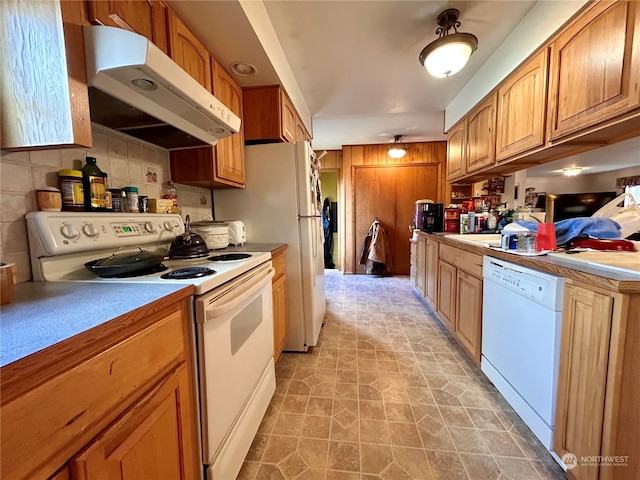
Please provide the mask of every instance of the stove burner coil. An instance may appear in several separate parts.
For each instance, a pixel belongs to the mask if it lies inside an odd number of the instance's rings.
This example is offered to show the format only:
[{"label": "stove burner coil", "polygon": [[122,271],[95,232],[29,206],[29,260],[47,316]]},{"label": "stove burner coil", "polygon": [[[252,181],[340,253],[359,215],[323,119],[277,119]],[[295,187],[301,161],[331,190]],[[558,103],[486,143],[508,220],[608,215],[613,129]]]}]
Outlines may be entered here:
[{"label": "stove burner coil", "polygon": [[176,280],[199,278],[212,275],[216,273],[216,271],[207,267],[189,267],[175,270],[162,275],[161,276],[162,279],[178,279]]},{"label": "stove burner coil", "polygon": [[213,261],[229,261],[245,259],[251,257],[251,254],[245,253],[231,253],[227,254],[215,255],[208,258],[208,260]]}]

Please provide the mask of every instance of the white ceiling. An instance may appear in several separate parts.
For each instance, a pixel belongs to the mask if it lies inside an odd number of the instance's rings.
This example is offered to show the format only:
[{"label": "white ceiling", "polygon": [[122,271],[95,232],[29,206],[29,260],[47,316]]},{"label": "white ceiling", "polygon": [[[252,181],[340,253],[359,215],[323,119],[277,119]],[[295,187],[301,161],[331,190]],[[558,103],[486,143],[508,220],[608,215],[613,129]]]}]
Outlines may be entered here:
[{"label": "white ceiling", "polygon": [[[328,1],[293,1],[267,0],[263,2],[228,0],[222,1],[174,0],[169,3],[217,58],[227,67],[235,61],[244,61],[257,66],[258,74],[253,77],[235,77],[242,86],[282,83],[301,113],[308,111],[313,119],[313,149],[340,149],[342,145],[392,142],[395,134],[401,134],[407,142],[443,140],[444,110],[473,75],[535,4],[536,0],[502,1]],[[424,46],[436,39],[436,18],[444,9],[453,7],[461,10],[459,31],[472,33],[478,37],[479,45],[466,67],[456,75],[445,79],[432,78],[419,64],[418,55]],[[264,4],[265,20],[270,23],[279,45],[262,45],[255,31],[255,15],[249,20],[245,11],[256,8],[256,4]],[[293,78],[277,64],[272,68],[269,58],[277,59],[280,46]]]},{"label": "white ceiling", "polygon": [[[312,125],[314,150],[340,149],[342,145],[391,143],[394,135],[401,134],[406,142],[447,140],[443,130],[445,109],[484,63],[536,4],[537,0],[410,1],[358,0],[286,0],[169,0],[170,4],[193,32],[229,71],[232,63],[240,61],[255,65],[258,74],[248,77],[234,76],[241,86],[283,84],[307,127]],[[464,69],[450,78],[438,79],[430,77],[418,62],[418,55],[424,46],[436,39],[436,16],[446,8],[457,8],[461,11],[459,31],[472,33],[478,37],[478,48]],[[584,173],[594,173],[637,164],[640,138],[607,148],[605,162],[601,149],[529,169],[530,176],[559,175],[562,168],[577,163],[588,168]],[[627,160],[616,163],[619,156]]]}]

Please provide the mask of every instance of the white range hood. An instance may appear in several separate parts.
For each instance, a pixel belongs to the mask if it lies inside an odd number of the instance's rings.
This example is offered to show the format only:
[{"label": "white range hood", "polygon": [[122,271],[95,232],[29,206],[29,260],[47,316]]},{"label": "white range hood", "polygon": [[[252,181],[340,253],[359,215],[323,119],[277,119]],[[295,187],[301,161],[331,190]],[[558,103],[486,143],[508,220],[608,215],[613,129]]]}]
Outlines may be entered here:
[{"label": "white range hood", "polygon": [[143,36],[120,28],[104,26],[84,26],[85,47],[91,114],[92,121],[172,150],[215,144],[219,139],[238,132],[240,128],[240,119],[156,46]]}]

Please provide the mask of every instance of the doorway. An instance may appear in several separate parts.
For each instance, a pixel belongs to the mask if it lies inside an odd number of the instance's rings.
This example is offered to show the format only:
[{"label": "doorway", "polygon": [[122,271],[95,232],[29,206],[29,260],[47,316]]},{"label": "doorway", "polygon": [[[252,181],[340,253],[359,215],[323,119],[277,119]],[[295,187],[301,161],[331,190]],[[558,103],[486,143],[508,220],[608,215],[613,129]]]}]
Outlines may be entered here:
[{"label": "doorway", "polygon": [[325,230],[325,269],[340,269],[340,231],[338,219],[339,191],[339,170],[325,170],[323,169],[321,173],[321,182],[323,206],[323,227]]}]

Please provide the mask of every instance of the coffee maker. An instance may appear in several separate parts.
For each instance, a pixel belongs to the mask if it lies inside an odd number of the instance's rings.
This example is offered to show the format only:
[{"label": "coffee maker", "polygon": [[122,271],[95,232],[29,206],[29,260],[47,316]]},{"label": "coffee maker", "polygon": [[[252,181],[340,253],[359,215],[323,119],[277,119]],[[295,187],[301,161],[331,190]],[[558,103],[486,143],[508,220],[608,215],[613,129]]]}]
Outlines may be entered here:
[{"label": "coffee maker", "polygon": [[415,223],[417,228],[424,232],[430,233],[443,231],[444,209],[444,205],[440,203],[434,203],[430,200],[420,200],[416,202],[416,214]]}]

